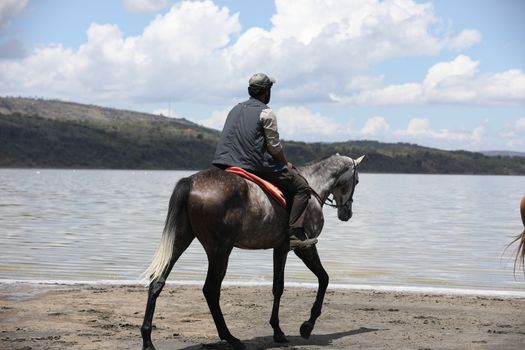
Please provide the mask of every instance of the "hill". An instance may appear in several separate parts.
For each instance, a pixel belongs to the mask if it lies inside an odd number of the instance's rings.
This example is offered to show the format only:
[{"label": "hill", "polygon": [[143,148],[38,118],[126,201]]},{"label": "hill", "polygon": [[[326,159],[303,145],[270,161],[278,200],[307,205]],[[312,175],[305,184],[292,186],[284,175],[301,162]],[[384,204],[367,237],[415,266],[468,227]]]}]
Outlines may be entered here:
[{"label": "hill", "polygon": [[[69,102],[22,98],[0,98],[0,167],[96,168],[139,169],[200,169],[209,167],[220,132],[206,128],[184,119],[169,118],[148,114]],[[463,174],[484,174],[525,175],[525,157],[490,156],[466,151],[446,151],[402,143],[391,144],[374,141],[354,141],[334,143],[308,143],[285,141],[287,157],[299,165],[337,152],[355,157],[366,154],[370,157],[361,170],[371,172]]]},{"label": "hill", "polygon": [[[168,118],[156,115],[132,111],[97,106],[57,100],[52,100],[25,98],[0,97],[0,113],[5,115],[16,114],[31,116],[39,116],[47,119],[73,121],[87,121],[99,123],[111,123],[120,121],[139,122],[150,122],[161,121],[168,122],[172,125],[179,128],[183,128],[187,127],[192,128],[207,129],[185,119],[173,118]],[[210,128],[206,130],[212,131]]]},{"label": "hill", "polygon": [[487,156],[494,156],[513,157],[525,157],[525,152],[507,151],[482,151],[481,153]]},{"label": "hill", "polygon": [[186,120],[141,113],[68,102],[21,98],[0,98],[0,167],[112,168],[183,169],[203,168],[209,165],[219,135],[218,131],[206,128]]}]

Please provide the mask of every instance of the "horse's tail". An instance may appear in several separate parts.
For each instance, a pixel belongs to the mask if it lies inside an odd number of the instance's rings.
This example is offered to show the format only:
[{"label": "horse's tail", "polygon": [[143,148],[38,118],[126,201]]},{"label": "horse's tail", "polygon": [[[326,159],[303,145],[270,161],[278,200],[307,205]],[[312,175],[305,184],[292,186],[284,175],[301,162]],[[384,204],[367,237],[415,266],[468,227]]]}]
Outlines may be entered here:
[{"label": "horse's tail", "polygon": [[186,206],[192,185],[192,181],[190,177],[182,179],[177,183],[170,199],[168,211],[163,231],[159,245],[151,263],[147,269],[142,273],[142,280],[146,280],[153,281],[161,276],[163,273],[169,266],[173,256],[176,237],[176,223],[184,220],[187,221],[187,211]]},{"label": "horse's tail", "polygon": [[509,246],[518,241],[518,247],[515,260],[514,267],[514,272],[516,271],[516,267],[521,268],[525,271],[525,196],[521,199],[520,208],[521,217],[524,227],[522,233],[515,237],[515,238],[509,245]]}]

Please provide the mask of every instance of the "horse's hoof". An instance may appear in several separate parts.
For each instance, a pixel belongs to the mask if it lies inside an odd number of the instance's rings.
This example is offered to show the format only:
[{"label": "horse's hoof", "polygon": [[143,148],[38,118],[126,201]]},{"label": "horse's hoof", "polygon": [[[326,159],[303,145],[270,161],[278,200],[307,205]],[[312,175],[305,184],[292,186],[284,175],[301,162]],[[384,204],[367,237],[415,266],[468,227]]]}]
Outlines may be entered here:
[{"label": "horse's hoof", "polygon": [[275,343],[289,343],[289,342],[285,335],[281,332],[282,333],[276,334],[275,333],[273,338]]},{"label": "horse's hoof", "polygon": [[235,341],[237,342],[230,343],[232,349],[235,350],[246,350],[246,346],[239,340]]},{"label": "horse's hoof", "polygon": [[300,333],[303,338],[307,339],[309,338],[314,327],[314,324],[308,321],[306,321],[301,325],[300,329]]},{"label": "horse's hoof", "polygon": [[147,341],[147,340],[143,342],[143,345],[142,350],[156,350],[152,342],[150,341],[152,340]]}]

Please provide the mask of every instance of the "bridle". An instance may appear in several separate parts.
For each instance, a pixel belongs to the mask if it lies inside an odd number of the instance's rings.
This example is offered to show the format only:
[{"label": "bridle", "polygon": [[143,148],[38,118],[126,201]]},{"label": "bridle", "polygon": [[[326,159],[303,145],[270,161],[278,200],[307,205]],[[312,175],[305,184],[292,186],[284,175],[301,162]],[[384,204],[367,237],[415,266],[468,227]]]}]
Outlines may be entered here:
[{"label": "bridle", "polygon": [[357,170],[356,166],[355,161],[354,159],[350,158],[352,161],[352,167],[353,165],[351,180],[352,178],[352,190],[350,195],[347,201],[343,204],[342,205],[334,204],[334,199],[328,198],[323,202],[323,201],[318,193],[316,193],[311,187],[312,194],[314,195],[321,205],[326,205],[330,207],[339,209],[340,208],[347,207],[348,203],[352,203],[353,201],[353,197],[357,183],[357,175],[356,177]]}]

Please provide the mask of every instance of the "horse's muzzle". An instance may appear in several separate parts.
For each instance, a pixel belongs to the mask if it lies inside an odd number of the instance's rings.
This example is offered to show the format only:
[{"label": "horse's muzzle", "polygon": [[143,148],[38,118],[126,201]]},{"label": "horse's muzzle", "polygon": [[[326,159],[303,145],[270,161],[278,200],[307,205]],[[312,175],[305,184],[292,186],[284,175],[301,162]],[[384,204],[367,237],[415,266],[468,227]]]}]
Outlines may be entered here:
[{"label": "horse's muzzle", "polygon": [[339,220],[344,221],[349,221],[353,214],[352,210],[351,205],[349,206],[338,207],[338,216]]}]

